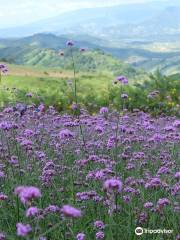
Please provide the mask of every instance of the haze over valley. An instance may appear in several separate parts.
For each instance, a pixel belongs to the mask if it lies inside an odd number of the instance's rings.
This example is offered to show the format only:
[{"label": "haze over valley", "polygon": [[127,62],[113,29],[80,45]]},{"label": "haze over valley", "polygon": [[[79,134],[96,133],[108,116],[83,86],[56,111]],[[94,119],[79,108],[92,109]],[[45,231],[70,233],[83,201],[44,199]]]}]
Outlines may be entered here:
[{"label": "haze over valley", "polygon": [[[29,24],[11,28],[0,29],[0,58],[16,64],[48,65],[53,67],[57,66],[58,61],[54,61],[55,57],[57,60],[57,53],[59,49],[64,49],[66,40],[70,38],[76,41],[78,46],[83,46],[92,51],[91,57],[95,51],[101,51],[127,64],[136,69],[141,69],[148,72],[152,72],[158,69],[163,73],[168,75],[178,73],[180,69],[180,4],[178,0],[158,2],[158,1],[151,2],[127,4],[109,7],[84,9],[63,13],[58,16],[39,21]],[[53,53],[53,58],[49,57]]]}]

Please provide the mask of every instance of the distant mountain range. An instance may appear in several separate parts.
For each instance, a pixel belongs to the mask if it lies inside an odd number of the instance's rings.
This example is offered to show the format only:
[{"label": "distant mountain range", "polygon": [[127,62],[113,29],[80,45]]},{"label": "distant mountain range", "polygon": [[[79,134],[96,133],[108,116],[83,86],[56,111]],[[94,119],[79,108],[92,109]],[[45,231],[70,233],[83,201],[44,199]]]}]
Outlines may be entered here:
[{"label": "distant mountain range", "polygon": [[[78,68],[82,71],[100,71],[104,70],[113,72],[115,74],[125,73],[131,75],[135,74],[143,69],[146,71],[154,71],[158,69],[167,74],[174,74],[180,71],[180,42],[179,45],[179,50],[173,51],[167,51],[163,52],[146,49],[149,43],[151,49],[151,43],[134,42],[118,47],[112,47],[105,45],[104,41],[94,37],[90,37],[87,35],[74,36],[75,44],[75,51]],[[18,39],[0,39],[0,61],[6,61],[12,63],[26,65],[30,65],[52,67],[57,67],[67,69],[71,69],[69,54],[66,47],[66,43],[69,37],[65,36],[58,36],[51,34],[34,34],[36,35]],[[89,49],[86,53],[80,54],[78,49],[82,47]],[[63,50],[68,58],[63,58],[58,55],[60,50]]]},{"label": "distant mountain range", "polygon": [[[42,66],[50,68],[56,68],[68,70],[72,69],[72,61],[69,48],[66,47],[67,38],[63,37],[56,36],[52,34],[37,34],[32,36],[19,39],[0,39],[0,61],[7,62],[15,64],[24,65],[38,66]],[[77,41],[74,50],[74,57],[76,62],[76,66],[78,71],[93,72],[108,72],[114,75],[124,74],[130,77],[135,77],[143,72],[142,71],[136,70],[133,67],[117,58],[116,58],[100,49],[98,49],[97,45],[83,41]],[[88,50],[82,53],[78,50],[83,46],[88,47]],[[59,52],[63,51],[64,56],[60,56]]]},{"label": "distant mountain range", "polygon": [[180,4],[179,0],[168,0],[164,2],[156,2],[129,4],[110,7],[87,9],[77,10],[72,12],[68,12],[52,18],[43,20],[30,24],[24,26],[5,29],[0,29],[0,38],[15,37],[22,37],[39,33],[53,33],[57,35],[68,34],[82,34],[94,36],[106,39],[113,42],[114,40],[127,39],[145,39],[149,38],[154,39],[177,36],[180,36]]},{"label": "distant mountain range", "polygon": [[[85,47],[90,50],[81,57],[77,51],[79,65],[81,70],[87,70],[87,65],[85,61],[90,63],[90,69],[110,69],[117,73],[119,68],[121,73],[121,66],[132,73],[143,69],[146,71],[153,71],[159,68],[163,73],[170,74],[174,74],[180,71],[180,4],[179,0],[167,0],[167,1],[120,5],[119,6],[79,10],[62,14],[56,17],[40,21],[20,27],[4,29],[0,29],[0,60],[5,60],[19,64],[41,65],[53,67],[57,66],[62,67],[69,68],[68,60],[64,66],[58,55],[59,49],[64,49],[67,39],[72,39],[76,41],[76,47]],[[96,61],[95,56],[100,60]],[[115,68],[112,67],[115,63]]]}]

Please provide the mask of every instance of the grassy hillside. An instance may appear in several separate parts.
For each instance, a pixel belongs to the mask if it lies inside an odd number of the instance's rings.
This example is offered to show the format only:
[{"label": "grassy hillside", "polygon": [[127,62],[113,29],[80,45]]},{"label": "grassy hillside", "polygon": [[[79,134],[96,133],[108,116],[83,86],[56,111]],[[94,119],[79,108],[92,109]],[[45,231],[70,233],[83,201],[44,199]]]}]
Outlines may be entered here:
[{"label": "grassy hillside", "polygon": [[[59,69],[53,69],[40,67],[36,67],[9,65],[10,70],[10,74],[6,76],[3,76],[1,86],[0,96],[1,106],[5,105],[14,104],[17,102],[39,104],[43,101],[48,106],[52,105],[56,107],[56,109],[60,111],[64,110],[66,111],[71,109],[71,106],[74,100],[74,97],[72,89],[73,85],[73,76],[72,71],[59,71]],[[165,112],[169,114],[174,113],[178,114],[179,110],[178,106],[180,91],[180,76],[177,74],[170,77],[165,77],[159,74],[153,75],[145,79],[142,77],[135,80],[129,79],[129,85],[124,87],[124,91],[130,95],[125,105],[131,110],[134,108],[139,108],[146,111],[150,111],[153,113]],[[77,73],[77,93],[79,102],[87,108],[91,112],[96,112],[102,106],[109,106],[118,107],[120,99],[119,87],[113,84],[114,76],[111,72],[98,72],[94,73],[82,72]],[[155,90],[161,92],[155,98],[149,99],[148,95]],[[32,97],[26,97],[27,93],[32,93]]]},{"label": "grassy hillside", "polygon": [[[55,36],[51,34],[38,34],[33,36],[17,40],[8,40],[6,43],[4,39],[0,41],[1,46],[0,51],[0,59],[11,63],[23,65],[37,66],[41,66],[51,68],[57,68],[65,70],[68,70],[72,69],[72,64],[70,50],[65,47],[66,40],[63,38]],[[115,75],[124,74],[130,77],[134,77],[142,72],[137,70],[117,58],[112,57],[111,55],[103,52],[102,50],[98,50],[96,45],[91,44],[84,41],[76,42],[76,48],[74,48],[74,56],[76,63],[77,70],[87,72],[87,71],[94,72],[99,72],[106,71],[110,72]],[[89,49],[85,52],[81,53],[78,47],[81,47],[85,46]],[[64,51],[64,56],[60,56],[59,53],[60,50]]]},{"label": "grassy hillside", "polygon": [[[7,76],[3,76],[1,85],[1,89],[0,94],[1,104],[5,105],[12,104],[15,102],[32,102],[37,103],[43,102],[47,105],[54,105],[57,109],[62,110],[68,109],[72,103],[73,99],[71,84],[73,76],[72,71],[59,71],[59,69],[52,68],[54,69],[39,67],[28,67],[13,65],[9,65],[10,72]],[[104,98],[107,105],[107,99],[109,86],[111,85],[114,78],[113,74],[105,72],[103,73],[85,73],[77,73],[78,89],[78,93],[79,97],[84,104],[95,104],[98,98],[101,102],[103,98]],[[33,93],[33,97],[29,99],[26,94],[30,92]]]},{"label": "grassy hillside", "polygon": [[[135,41],[120,42],[120,40],[110,42],[105,40],[103,40],[85,35],[74,35],[72,39],[76,39],[75,43],[76,47],[74,50],[78,70],[87,72],[88,71],[109,71],[115,74],[113,75],[125,74],[129,77],[134,77],[144,71],[151,72],[155,71],[158,69],[165,74],[171,75],[179,72],[180,54],[180,44],[179,40],[166,42],[167,41],[159,41],[155,42],[151,41]],[[67,70],[72,68],[70,54],[65,45],[68,38],[72,37],[72,36],[56,36],[52,34],[37,34],[29,37],[18,39],[0,39],[0,59],[11,63],[24,65],[52,67],[56,67]],[[78,49],[82,47],[87,47],[88,51],[82,54]],[[65,56],[60,58],[59,54],[59,50],[65,51]]]}]

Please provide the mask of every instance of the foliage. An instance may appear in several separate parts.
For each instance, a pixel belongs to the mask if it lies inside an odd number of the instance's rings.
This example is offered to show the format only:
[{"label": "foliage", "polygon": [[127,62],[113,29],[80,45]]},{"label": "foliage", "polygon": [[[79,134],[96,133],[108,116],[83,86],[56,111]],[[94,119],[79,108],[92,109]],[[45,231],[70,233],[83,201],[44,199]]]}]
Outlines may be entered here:
[{"label": "foliage", "polygon": [[[3,76],[3,89],[0,94],[1,101],[4,105],[19,102],[30,103],[35,103],[37,104],[43,102],[48,106],[52,105],[56,107],[57,110],[62,111],[69,110],[73,100],[72,92],[69,78],[65,78],[61,79],[49,77],[27,77]],[[151,75],[149,80],[147,80],[142,83],[131,83],[124,88],[129,97],[126,104],[129,110],[132,110],[136,108],[153,113],[155,115],[163,113],[170,114],[178,114],[179,110],[180,82],[180,76],[176,75],[167,77],[162,75],[159,72],[155,75]],[[100,107],[112,105],[118,108],[119,100],[119,94],[117,86],[112,83],[114,77],[105,73],[87,74],[79,75],[77,79],[78,83],[78,94],[79,102],[85,106],[91,113],[97,112]],[[150,98],[147,96],[156,90],[160,93]],[[34,93],[32,98],[25,97],[28,92]]]}]

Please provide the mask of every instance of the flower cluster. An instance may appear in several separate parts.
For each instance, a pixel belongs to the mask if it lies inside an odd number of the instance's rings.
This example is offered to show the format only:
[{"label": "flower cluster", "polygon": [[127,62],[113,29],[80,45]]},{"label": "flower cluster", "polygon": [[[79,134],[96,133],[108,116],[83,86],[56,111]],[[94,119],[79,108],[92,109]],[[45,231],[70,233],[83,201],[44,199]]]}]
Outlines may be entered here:
[{"label": "flower cluster", "polygon": [[8,67],[4,64],[0,64],[0,76],[1,74],[1,73],[6,74],[8,71]]},{"label": "flower cluster", "polygon": [[164,224],[170,229],[174,229],[172,236],[174,240],[178,235],[178,221],[174,221],[178,216],[180,209],[179,201],[180,185],[180,173],[178,167],[180,135],[179,120],[175,117],[169,117],[163,116],[156,118],[137,110],[132,113],[126,113],[117,116],[117,112],[112,112],[110,107],[102,107],[97,115],[89,115],[86,111],[82,111],[80,115],[60,114],[53,108],[48,108],[42,105],[37,112],[37,107],[33,105],[26,106],[24,113],[20,116],[19,111],[22,105],[18,105],[15,109],[9,107],[4,109],[0,116],[0,217],[0,239],[15,239],[21,238],[46,240],[59,238],[80,240],[101,239],[132,239],[132,233],[129,229],[130,223],[134,226],[152,226],[156,223],[160,228],[164,229]]},{"label": "flower cluster", "polygon": [[31,186],[30,187],[26,186],[18,186],[15,190],[15,194],[18,195],[22,203],[25,204],[32,200],[33,199],[39,198],[41,197],[41,193],[39,189],[37,187]]}]

